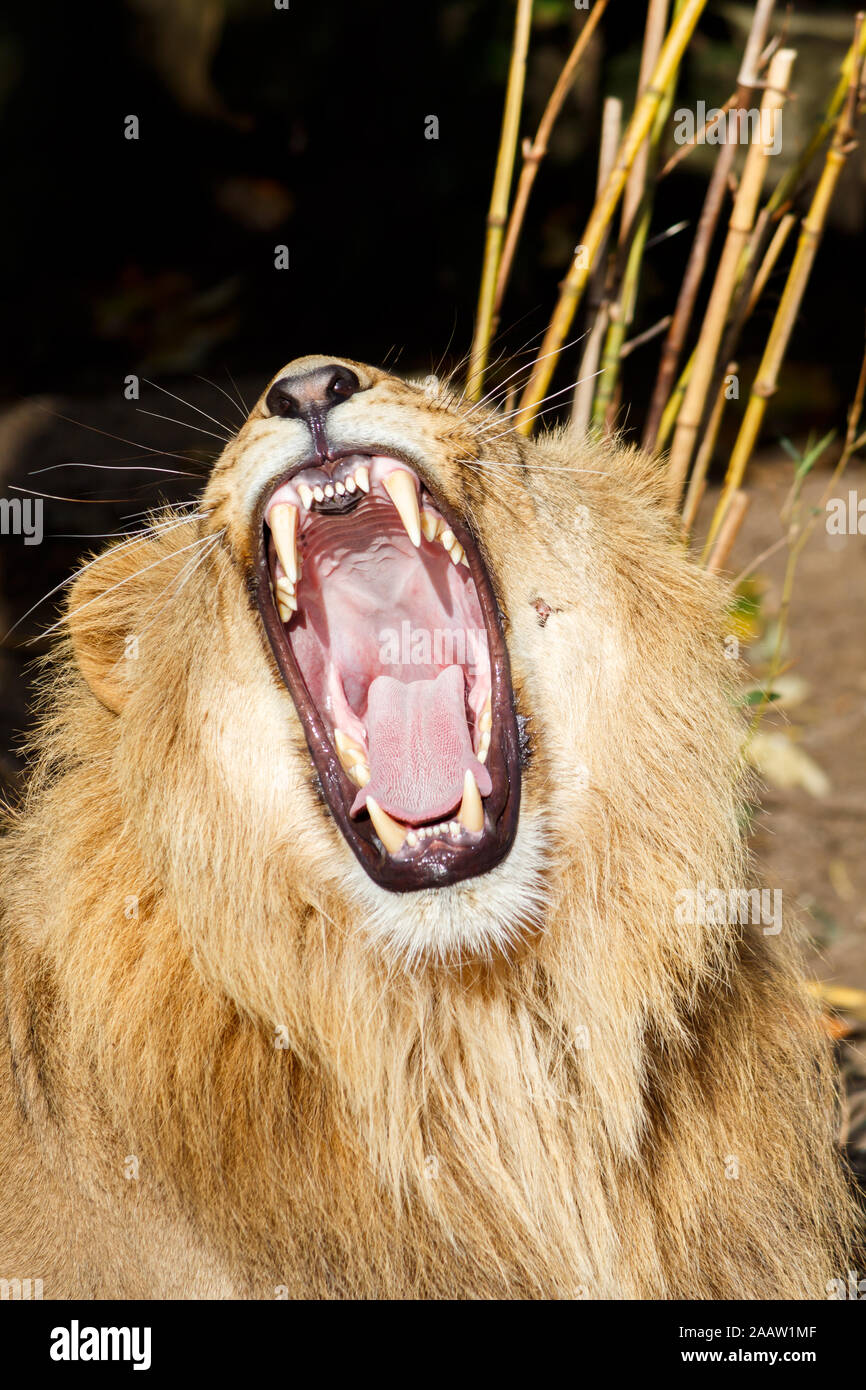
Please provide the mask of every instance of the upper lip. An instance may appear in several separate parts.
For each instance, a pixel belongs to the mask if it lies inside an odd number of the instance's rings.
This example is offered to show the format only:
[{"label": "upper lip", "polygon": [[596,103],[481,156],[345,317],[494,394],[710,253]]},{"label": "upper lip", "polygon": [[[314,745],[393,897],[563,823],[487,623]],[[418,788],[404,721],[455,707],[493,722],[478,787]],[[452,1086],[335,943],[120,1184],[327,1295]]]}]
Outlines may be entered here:
[{"label": "upper lip", "polygon": [[[253,592],[281,676],[293,698],[328,807],[353,852],[374,881],[395,892],[440,887],[489,870],[509,852],[516,830],[520,793],[520,749],[510,677],[509,663],[496,596],[476,539],[464,521],[443,498],[422,462],[389,445],[363,445],[313,453],[277,476],[264,489],[253,512]],[[368,819],[353,820],[349,812],[358,791],[345,772],[335,751],[333,730],[312,697],[272,595],[265,518],[269,504],[277,489],[312,467],[331,474],[340,461],[355,455],[384,456],[410,468],[465,551],[487,635],[489,653],[493,731],[487,762],[493,787],[484,801],[485,825],[479,839],[470,845],[430,838],[407,858],[384,853]]]}]

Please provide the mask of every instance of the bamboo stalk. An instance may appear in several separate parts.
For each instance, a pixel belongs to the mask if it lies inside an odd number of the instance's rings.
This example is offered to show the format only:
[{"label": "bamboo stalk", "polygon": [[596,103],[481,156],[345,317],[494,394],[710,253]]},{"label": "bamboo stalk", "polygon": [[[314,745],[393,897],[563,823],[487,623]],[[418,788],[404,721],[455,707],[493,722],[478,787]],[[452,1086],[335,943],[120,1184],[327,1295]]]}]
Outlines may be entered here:
[{"label": "bamboo stalk", "polygon": [[[769,399],[776,392],[779,373],[813,265],[831,201],[842,169],[852,146],[852,132],[856,111],[860,78],[860,64],[852,70],[848,98],[838,121],[832,144],[826,155],[824,167],[806,217],[803,221],[795,255],[749,398],[746,410],[731,456],[725,481],[707,539],[707,548],[711,545],[722,524],[733,493],[739,488],[758,436]],[[859,39],[863,16],[858,14],[857,22]]]},{"label": "bamboo stalk", "polygon": [[[662,439],[662,420],[686,337],[727,188],[736,148],[732,140],[721,147],[714,166],[677,302],[672,323],[663,347],[660,364],[642,437],[642,446],[649,451],[662,449],[671,430],[666,430]],[[758,0],[753,17],[739,74],[734,103],[738,108],[748,106],[759,81],[760,62],[772,17],[774,0]],[[671,429],[675,414],[669,421]]]},{"label": "bamboo stalk", "polygon": [[475,401],[481,397],[492,332],[494,295],[501,253],[519,129],[532,11],[532,0],[517,0],[514,35],[498,155],[488,215],[481,283],[466,388],[468,399]]},{"label": "bamboo stalk", "polygon": [[[668,18],[669,0],[649,0],[638,79],[637,98],[641,98],[647,89],[658,61],[664,39]],[[634,221],[642,205],[649,162],[651,140],[646,138],[638,150],[628,175],[623,195],[620,230],[620,245],[627,244]],[[682,0],[677,0],[676,14],[682,7]],[[671,81],[675,77],[675,69]]]},{"label": "bamboo stalk", "polygon": [[733,496],[730,509],[707,564],[707,570],[712,573],[718,573],[726,564],[748,509],[751,499],[748,493],[739,489]]},{"label": "bamboo stalk", "polygon": [[727,378],[737,373],[738,365],[736,361],[728,361],[723,380],[718,389],[712,413],[697,453],[695,464],[690,480],[682,515],[682,532],[687,537],[693,525],[706,487],[706,477],[717,439],[727,398]]},{"label": "bamboo stalk", "polygon": [[528,435],[538,406],[546,394],[555,366],[556,356],[564,343],[587,282],[598,248],[622,194],[629,170],[639,149],[651,127],[672,71],[677,67],[708,0],[686,0],[683,10],[669,32],[648,88],[638,103],[622,141],[616,164],[603,193],[592,209],[578,252],[566,276],[549,326],[522,397],[514,429]]},{"label": "bamboo stalk", "polygon": [[840,76],[821,122],[800,157],[782,178],[768,201],[767,210],[772,215],[785,208],[793,195],[816,153],[833,130],[849,89],[855,65],[859,66],[866,55],[866,24],[860,28],[847,52],[840,69]]},{"label": "bamboo stalk", "polygon": [[755,279],[746,304],[743,321],[749,317],[759,301],[768,280],[783,249],[788,237],[796,222],[796,215],[787,213],[778,223]]},{"label": "bamboo stalk", "polygon": [[577,69],[607,6],[609,0],[596,0],[584,24],[549,98],[533,141],[525,141],[523,147],[523,162],[514,201],[509,219],[496,281],[493,310],[494,332],[501,310],[533,185],[541,163],[547,153],[550,136],[568,93],[572,86]]},{"label": "bamboo stalk", "polygon": [[[602,372],[597,385],[592,418],[595,428],[610,431],[614,415],[614,395],[617,387],[622,351],[627,331],[634,318],[643,257],[652,216],[652,196],[646,182],[651,160],[654,166],[665,122],[669,113],[678,71],[677,67],[672,73],[655,117],[650,135],[639,150],[631,169],[624,189],[620,228],[620,247],[627,247],[627,259],[617,298],[611,308],[602,360]],[[639,79],[638,98],[643,95],[659,57],[667,20],[668,0],[653,0],[648,8]],[[682,11],[682,0],[676,0],[674,19]]]},{"label": "bamboo stalk", "polygon": [[[592,325],[582,354],[572,406],[571,428],[581,435],[585,434],[589,427],[599,357],[608,321],[609,305],[605,295],[605,259],[608,237],[607,231],[602,239],[592,273],[590,293],[590,307],[595,309]],[[596,192],[598,199],[614,167],[621,131],[622,102],[609,96],[604,102]]]},{"label": "bamboo stalk", "polygon": [[792,49],[783,49],[776,53],[771,63],[767,87],[762,104],[757,138],[750,144],[729,224],[728,231],[697,346],[694,363],[674,432],[668,468],[671,494],[679,496],[689,468],[729,309],[735,288],[742,255],[751,234],[766,170],[773,131],[785,98],[795,55]]}]

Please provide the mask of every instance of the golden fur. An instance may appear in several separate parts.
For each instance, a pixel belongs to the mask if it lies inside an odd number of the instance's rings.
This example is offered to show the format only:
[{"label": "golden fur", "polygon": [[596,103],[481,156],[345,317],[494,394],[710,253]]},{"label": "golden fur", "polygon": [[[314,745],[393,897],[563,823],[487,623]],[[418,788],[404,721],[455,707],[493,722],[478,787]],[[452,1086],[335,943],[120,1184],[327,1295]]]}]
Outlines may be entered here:
[{"label": "golden fur", "polygon": [[724,593],[673,542],[654,465],[636,453],[554,434],[520,441],[495,414],[351,362],[366,388],[330,413],[341,440],[414,450],[444,497],[468,519],[487,562],[504,616],[516,697],[530,740],[518,837],[509,857],[489,874],[436,891],[395,896],[374,885],[355,860],[321,799],[295,708],[274,664],[244,580],[255,495],[307,449],[302,421],[265,419],[261,401],[215,466],[198,514],[170,516],[145,536],[113,547],[80,574],[70,592],[67,641],[47,679],[32,781],[2,847],[2,1056],[0,1060],[0,1277],[43,1278],[46,1297],[819,1297],[847,1268],[848,1197],[832,1146],[833,1094],[824,1047],[791,963],[790,926],[776,939],[760,928],[680,923],[676,895],[696,885],[745,886],[752,880],[737,825],[742,727],[729,697],[735,673],[724,655]]}]

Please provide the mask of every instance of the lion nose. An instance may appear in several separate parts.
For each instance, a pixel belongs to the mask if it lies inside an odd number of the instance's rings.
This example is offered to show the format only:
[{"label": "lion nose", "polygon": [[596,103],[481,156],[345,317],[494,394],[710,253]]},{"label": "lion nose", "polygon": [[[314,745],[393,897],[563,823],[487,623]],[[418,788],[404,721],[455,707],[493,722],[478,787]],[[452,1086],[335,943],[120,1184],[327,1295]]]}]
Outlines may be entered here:
[{"label": "lion nose", "polygon": [[310,420],[312,416],[321,419],[328,410],[361,389],[360,381],[354,372],[341,364],[330,364],[304,372],[280,378],[270,389],[266,398],[266,406],[271,415]]}]

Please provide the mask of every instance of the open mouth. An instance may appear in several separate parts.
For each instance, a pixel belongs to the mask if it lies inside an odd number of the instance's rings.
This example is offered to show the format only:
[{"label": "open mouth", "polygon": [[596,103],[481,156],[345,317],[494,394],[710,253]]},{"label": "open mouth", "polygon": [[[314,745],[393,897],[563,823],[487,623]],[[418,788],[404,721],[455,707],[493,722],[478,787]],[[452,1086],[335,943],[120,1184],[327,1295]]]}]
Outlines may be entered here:
[{"label": "open mouth", "polygon": [[407,462],[383,453],[347,453],[298,467],[263,498],[256,513],[259,550],[256,598],[281,674],[293,697],[329,809],[359,861],[377,883],[396,892],[438,887],[488,871],[508,853],[515,835],[520,792],[519,742],[506,649],[491,582],[470,532]]}]

